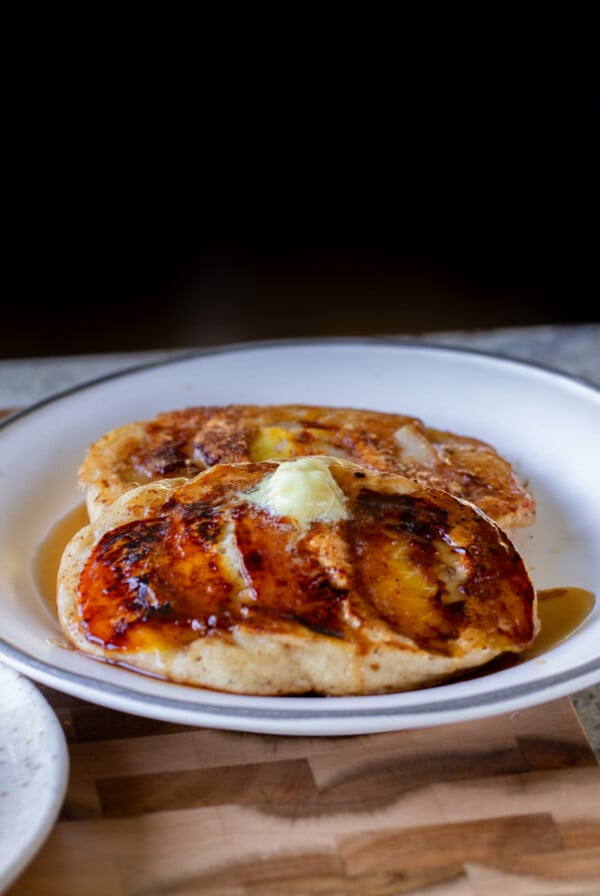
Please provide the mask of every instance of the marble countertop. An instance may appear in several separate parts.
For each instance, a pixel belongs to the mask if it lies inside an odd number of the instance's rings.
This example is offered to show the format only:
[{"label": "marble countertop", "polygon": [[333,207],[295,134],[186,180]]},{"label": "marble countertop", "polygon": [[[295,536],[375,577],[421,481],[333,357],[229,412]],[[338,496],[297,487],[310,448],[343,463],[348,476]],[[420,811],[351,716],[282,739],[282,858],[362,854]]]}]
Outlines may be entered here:
[{"label": "marble countertop", "polygon": [[[519,359],[544,365],[582,379],[600,388],[600,323],[583,324],[554,326],[550,325],[475,331],[456,331],[425,333],[417,337],[398,337],[403,341],[411,341],[465,348]],[[80,384],[113,372],[181,354],[175,350],[158,350],[154,351],[9,360],[0,360],[0,408],[23,407]],[[600,684],[572,695],[572,700],[581,722],[596,753],[600,759]],[[180,353],[188,354],[190,348]]]}]

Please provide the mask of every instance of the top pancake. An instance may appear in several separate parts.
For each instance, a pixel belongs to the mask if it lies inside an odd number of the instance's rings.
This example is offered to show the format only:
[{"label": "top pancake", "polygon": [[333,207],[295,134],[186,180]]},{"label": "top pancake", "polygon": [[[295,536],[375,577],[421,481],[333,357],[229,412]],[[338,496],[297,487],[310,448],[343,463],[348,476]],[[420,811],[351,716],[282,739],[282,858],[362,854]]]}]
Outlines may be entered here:
[{"label": "top pancake", "polygon": [[475,504],[505,530],[531,525],[535,518],[535,500],[506,459],[485,441],[427,426],[421,419],[410,416],[362,409],[291,404],[275,405],[232,404],[224,406],[195,406],[161,413],[152,419],[132,422],[115,428],[91,445],[79,469],[79,484],[85,489],[87,510],[93,521],[118,497],[134,487],[160,479],[175,477],[191,478],[218,463],[257,462],[318,454],[342,458],[370,469],[403,475],[424,487],[441,489]]},{"label": "top pancake", "polygon": [[61,627],[74,646],[88,656],[177,682],[230,692],[263,695],[291,694],[362,695],[428,687],[477,667],[505,652],[520,653],[531,644],[539,628],[536,594],[525,563],[503,531],[471,503],[391,473],[371,471],[339,458],[313,456],[273,461],[216,464],[192,478],[165,479],[128,490],[95,521],[82,528],[65,547],[58,575],[57,605]]}]

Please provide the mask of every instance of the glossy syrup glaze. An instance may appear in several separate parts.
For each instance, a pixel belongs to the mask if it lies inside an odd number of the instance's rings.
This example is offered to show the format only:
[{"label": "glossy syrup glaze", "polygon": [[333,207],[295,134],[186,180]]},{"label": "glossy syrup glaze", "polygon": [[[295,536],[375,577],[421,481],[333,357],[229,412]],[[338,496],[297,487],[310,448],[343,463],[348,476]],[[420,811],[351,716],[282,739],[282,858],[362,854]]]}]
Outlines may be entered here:
[{"label": "glossy syrup glaze", "polygon": [[[577,587],[557,587],[538,591],[538,612],[541,625],[540,630],[533,644],[521,653],[502,655],[480,670],[469,674],[468,677],[484,674],[527,661],[543,655],[572,635],[586,620],[595,606],[595,595],[590,591]],[[62,553],[67,543],[88,520],[84,503],[76,506],[67,514],[56,522],[40,545],[35,558],[33,571],[37,588],[53,615],[56,615],[56,576]],[[329,602],[335,595],[328,584],[311,605],[313,615],[309,622],[316,630],[336,634],[336,622]],[[240,534],[246,565],[251,569],[254,563],[254,575],[261,579],[261,570],[257,567],[256,532],[266,539],[274,535],[253,527],[245,534],[242,526]],[[277,576],[271,574],[270,581],[281,585],[292,570],[279,569]],[[187,634],[178,629],[178,637],[185,641],[196,634],[186,626]]]},{"label": "glossy syrup glaze", "polygon": [[[81,557],[75,596],[83,638],[112,652],[109,656],[175,648],[219,634],[226,642],[243,631],[244,637],[284,634],[306,639],[309,634],[341,639],[360,653],[370,650],[374,639],[401,639],[405,649],[456,658],[475,650],[522,651],[535,637],[535,593],[522,558],[492,522],[473,507],[443,491],[422,487],[413,481],[334,459],[314,459],[308,466],[305,460],[215,465],[193,479],[173,487],[161,505],[149,513],[136,510],[114,527],[104,524]],[[343,499],[342,515],[308,518],[253,503],[252,496],[278,477],[284,467],[291,467],[306,486],[316,474],[313,465],[320,464]]]}]

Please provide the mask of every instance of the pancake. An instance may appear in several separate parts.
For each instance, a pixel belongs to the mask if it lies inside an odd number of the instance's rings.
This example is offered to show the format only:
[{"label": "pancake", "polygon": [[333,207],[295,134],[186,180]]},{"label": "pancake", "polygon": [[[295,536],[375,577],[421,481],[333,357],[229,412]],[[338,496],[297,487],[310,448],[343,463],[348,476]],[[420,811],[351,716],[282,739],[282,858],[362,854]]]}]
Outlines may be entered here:
[{"label": "pancake", "polygon": [[73,646],[88,656],[179,683],[233,693],[269,696],[294,694],[361,695],[411,690],[438,684],[507,652],[516,654],[530,646],[539,628],[536,594],[524,562],[505,532],[474,504],[393,473],[370,470],[341,458],[314,456],[294,459],[215,464],[191,478],[163,479],[130,489],[74,536],[63,553],[58,575],[57,603],[60,625]]},{"label": "pancake", "polygon": [[339,457],[371,469],[403,475],[425,487],[442,489],[474,503],[506,530],[532,525],[535,518],[535,499],[510,464],[490,445],[478,439],[426,426],[420,419],[403,415],[358,409],[289,404],[264,406],[234,404],[225,406],[191,407],[160,413],[153,419],[128,423],[111,430],[90,446],[78,472],[79,484],[85,492],[89,517],[93,520],[118,497],[138,485],[166,477],[192,477],[218,463],[234,463],[320,454]]}]

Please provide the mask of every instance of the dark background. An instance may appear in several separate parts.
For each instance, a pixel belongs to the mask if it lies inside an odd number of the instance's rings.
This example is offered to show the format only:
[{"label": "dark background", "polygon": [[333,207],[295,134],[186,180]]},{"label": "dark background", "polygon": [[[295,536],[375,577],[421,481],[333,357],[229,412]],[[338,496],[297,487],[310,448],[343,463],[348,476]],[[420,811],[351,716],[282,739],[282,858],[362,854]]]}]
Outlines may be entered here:
[{"label": "dark background", "polygon": [[6,143],[12,154],[4,175],[0,358],[211,345],[226,342],[296,336],[410,334],[439,330],[598,321],[598,189],[599,133],[595,43],[586,36],[584,22],[566,51],[558,22],[551,41],[540,39],[543,51],[532,53],[531,37],[487,56],[486,48],[458,68],[451,57],[426,78],[429,61],[401,70],[393,58],[366,77],[361,59],[324,90],[296,79],[277,93],[245,87],[243,79],[214,97],[204,88],[192,104],[168,100],[157,107],[152,85],[109,102],[102,82],[56,102],[56,92],[37,83],[27,115]]}]

